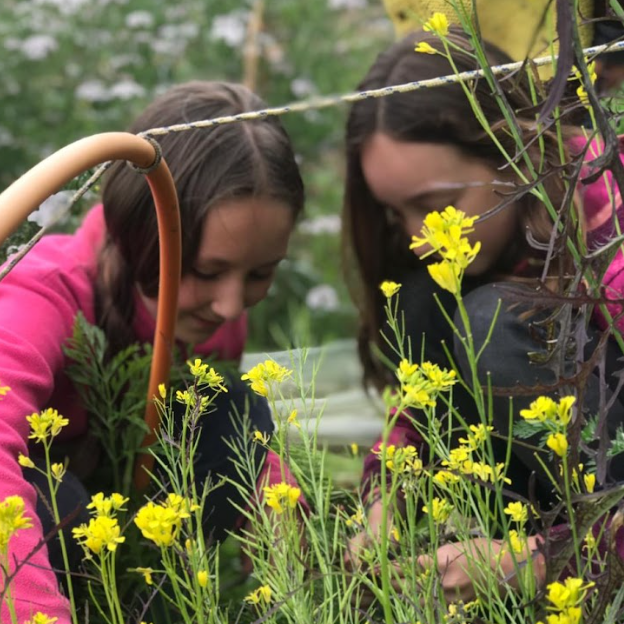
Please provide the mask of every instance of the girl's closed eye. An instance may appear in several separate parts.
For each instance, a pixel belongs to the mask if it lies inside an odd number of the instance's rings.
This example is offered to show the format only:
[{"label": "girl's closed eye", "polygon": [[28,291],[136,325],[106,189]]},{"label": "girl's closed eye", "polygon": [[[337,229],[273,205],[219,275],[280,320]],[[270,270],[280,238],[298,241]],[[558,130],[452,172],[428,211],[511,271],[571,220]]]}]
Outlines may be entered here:
[{"label": "girl's closed eye", "polygon": [[195,277],[200,280],[205,281],[211,281],[219,278],[222,273],[221,271],[201,271],[196,268],[192,268],[190,272]]}]

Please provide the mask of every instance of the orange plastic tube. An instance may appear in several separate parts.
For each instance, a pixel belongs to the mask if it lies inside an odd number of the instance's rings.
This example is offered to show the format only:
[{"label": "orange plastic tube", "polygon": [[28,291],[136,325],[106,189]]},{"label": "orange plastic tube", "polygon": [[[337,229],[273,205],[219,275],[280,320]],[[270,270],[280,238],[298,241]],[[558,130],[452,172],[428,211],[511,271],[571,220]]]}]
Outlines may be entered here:
[{"label": "orange plastic tube", "polygon": [[[127,133],[114,132],[100,134],[82,139],[63,148],[38,164],[16,181],[0,195],[0,244],[47,198],[80,173],[109,160],[126,160],[143,169],[147,169],[154,164],[156,157],[155,147],[143,138]],[[154,399],[158,394],[158,385],[169,381],[172,347],[174,341],[178,294],[181,271],[181,238],[179,208],[174,182],[165,161],[161,160],[159,164],[146,175],[156,207],[160,248],[160,276],[153,358],[149,380],[145,418],[149,431],[144,440],[144,447],[155,441],[155,430],[160,421]],[[136,487],[143,490],[149,482],[149,471],[153,466],[153,455],[145,453],[139,456],[134,477]]]}]

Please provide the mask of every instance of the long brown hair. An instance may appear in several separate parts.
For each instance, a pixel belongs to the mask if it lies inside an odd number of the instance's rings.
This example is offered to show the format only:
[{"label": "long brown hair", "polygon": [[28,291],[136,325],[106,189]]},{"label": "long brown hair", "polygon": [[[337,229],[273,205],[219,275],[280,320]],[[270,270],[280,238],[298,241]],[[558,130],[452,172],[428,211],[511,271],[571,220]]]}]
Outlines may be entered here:
[{"label": "long brown hair", "polygon": [[[346,178],[343,211],[343,260],[347,282],[360,314],[359,348],[365,379],[380,388],[389,382],[388,372],[373,353],[382,346],[380,335],[385,300],[378,287],[383,280],[394,279],[409,270],[424,270],[422,264],[408,248],[409,238],[372,194],[362,171],[361,160],[363,146],[374,133],[381,132],[396,140],[407,142],[422,142],[452,145],[468,157],[478,159],[494,169],[502,169],[509,163],[479,123],[461,86],[455,84],[360,101],[351,108],[346,129]],[[366,90],[433,78],[454,73],[448,59],[441,54],[415,53],[416,43],[423,42],[443,52],[441,41],[433,34],[422,31],[407,36],[379,56],[358,88]],[[539,242],[547,242],[552,228],[552,221],[545,208],[534,196],[525,191],[514,198],[519,214],[518,233],[510,247],[498,261],[497,274],[510,273],[520,260],[537,253],[527,241],[527,234]],[[516,146],[500,108],[485,78],[472,81],[470,87],[496,137],[508,154],[515,155]],[[528,144],[536,135],[534,128],[535,116],[526,81],[519,75],[500,84]],[[449,36],[455,47],[450,52],[458,72],[479,69],[466,35],[461,31],[453,29]],[[556,137],[547,131],[542,137],[546,149],[542,158],[536,143],[527,150],[536,169],[543,171],[561,164]],[[562,205],[566,193],[561,175],[550,175],[544,179],[545,190],[556,209]],[[486,53],[491,66],[509,62],[509,58],[495,47],[486,44]]]},{"label": "long brown hair", "polygon": [[[190,270],[197,254],[204,218],[213,206],[231,198],[260,197],[278,200],[292,209],[294,219],[302,211],[304,200],[303,185],[289,138],[279,120],[273,116],[260,119],[168,134],[157,138],[175,182],[180,204],[182,240],[182,275]],[[109,340],[110,352],[114,353],[133,341],[132,324],[134,316],[134,287],[138,286],[147,297],[155,297],[158,291],[159,256],[157,224],[154,206],[146,180],[123,163],[117,163],[106,178],[102,198],[108,236],[100,256],[96,303],[98,325],[103,327]],[[264,102],[243,86],[229,83],[194,81],[174,87],[151,103],[129,128],[130,132],[137,133],[153,128],[235,114],[265,108]]]}]

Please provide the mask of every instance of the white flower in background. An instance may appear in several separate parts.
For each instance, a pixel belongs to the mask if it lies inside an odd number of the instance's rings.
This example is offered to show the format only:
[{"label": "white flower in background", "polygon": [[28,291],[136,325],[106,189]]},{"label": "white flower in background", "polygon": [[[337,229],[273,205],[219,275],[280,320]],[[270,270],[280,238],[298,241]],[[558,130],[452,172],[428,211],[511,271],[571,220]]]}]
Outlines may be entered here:
[{"label": "white flower in background", "polygon": [[151,28],[154,24],[154,16],[148,11],[133,11],[126,16],[126,26],[129,28]]},{"label": "white flower in background", "polygon": [[365,8],[367,5],[367,0],[328,0],[328,4],[329,8],[337,10],[344,9],[348,10],[361,9]]},{"label": "white flower in background", "polygon": [[189,22],[178,24],[167,24],[161,27],[158,32],[158,36],[170,41],[173,41],[181,39],[192,39],[198,36],[200,29],[198,24]]},{"label": "white flower in background", "polygon": [[55,6],[62,14],[67,15],[75,14],[84,6],[88,4],[92,0],[31,0],[32,4],[41,6],[48,5]]},{"label": "white flower in background", "polygon": [[244,41],[247,29],[248,11],[233,11],[231,13],[217,16],[213,19],[209,35],[211,39],[224,42],[231,47],[234,48],[241,46]]},{"label": "white flower in background", "polygon": [[321,284],[310,289],[306,296],[306,304],[311,310],[334,311],[339,308],[339,301],[337,292],[330,284]]},{"label": "white flower in background", "polygon": [[109,96],[116,99],[127,100],[137,97],[141,97],[145,95],[145,88],[130,78],[127,78],[113,85],[109,91]]},{"label": "white flower in background", "polygon": [[40,227],[46,227],[56,222],[57,218],[61,216],[68,207],[74,192],[72,191],[60,191],[44,201],[37,210],[30,214],[27,218],[28,221],[34,222]]},{"label": "white flower in background", "polygon": [[15,140],[13,135],[7,128],[0,126],[0,147],[8,146],[13,144],[14,140]]},{"label": "white flower in background", "polygon": [[296,78],[291,81],[290,87],[293,94],[296,98],[302,99],[308,97],[313,94],[317,93],[317,89],[315,84],[311,80],[307,78]]},{"label": "white flower in background", "polygon": [[299,230],[304,233],[313,235],[326,234],[339,234],[341,227],[341,217],[338,215],[322,215],[317,217],[303,221],[299,226]]},{"label": "white flower in background", "polygon": [[154,25],[154,16],[148,11],[142,10],[139,10],[128,13],[126,16],[125,21],[126,26],[131,29],[150,28]]},{"label": "white flower in background", "polygon": [[76,88],[75,93],[76,98],[90,102],[104,102],[110,100],[111,97],[107,88],[100,80],[89,80],[82,83]]},{"label": "white flower in background", "polygon": [[41,35],[33,35],[23,40],[21,44],[21,52],[28,60],[41,60],[47,57],[52,52],[58,48],[58,43],[55,38],[49,35],[39,34]]},{"label": "white flower in background", "polygon": [[149,40],[152,49],[155,53],[167,57],[178,57],[183,55],[186,49],[186,43],[183,39],[173,40],[174,39],[169,40],[158,38]]}]

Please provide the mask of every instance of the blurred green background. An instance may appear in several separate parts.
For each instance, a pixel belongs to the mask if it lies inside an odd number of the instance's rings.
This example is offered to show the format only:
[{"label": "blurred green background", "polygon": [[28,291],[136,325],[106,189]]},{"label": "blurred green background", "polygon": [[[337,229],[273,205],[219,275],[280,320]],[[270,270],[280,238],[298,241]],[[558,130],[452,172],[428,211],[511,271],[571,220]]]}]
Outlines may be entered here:
[{"label": "blurred green background", "polygon": [[[153,96],[173,84],[192,79],[221,79],[246,82],[273,107],[309,97],[353,91],[374,58],[394,37],[380,0],[182,0],[176,3],[158,3],[146,0],[4,0],[0,5],[0,75],[0,186],[1,190],[47,155],[78,138],[103,131],[122,130]],[[342,140],[347,107],[282,116],[295,146],[307,188],[307,209],[291,246],[291,256],[280,271],[269,297],[252,311],[249,350],[270,350],[300,343],[315,344],[354,334],[354,316],[340,272],[339,230],[342,189]],[[90,196],[61,227],[70,231],[95,197]],[[18,245],[39,226],[28,221],[8,245]]]}]

